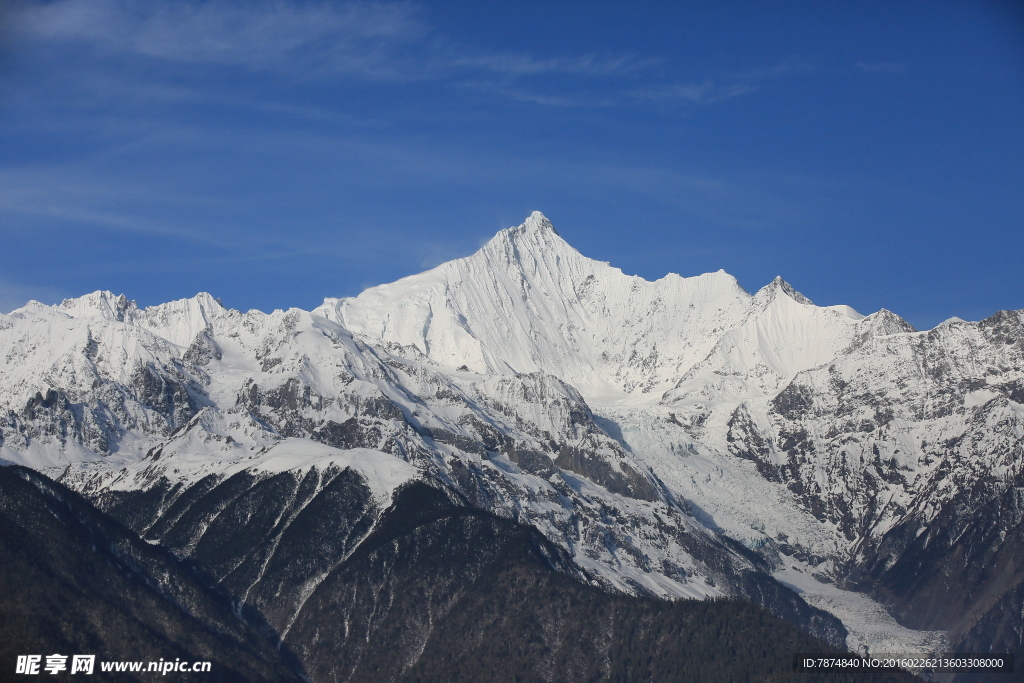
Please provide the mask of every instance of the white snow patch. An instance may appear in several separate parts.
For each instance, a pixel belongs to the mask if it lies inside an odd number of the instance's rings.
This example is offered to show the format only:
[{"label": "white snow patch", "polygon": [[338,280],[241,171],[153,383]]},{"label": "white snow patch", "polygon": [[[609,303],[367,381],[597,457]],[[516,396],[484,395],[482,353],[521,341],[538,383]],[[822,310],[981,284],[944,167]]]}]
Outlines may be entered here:
[{"label": "white snow patch", "polygon": [[419,476],[419,470],[404,460],[384,452],[363,448],[341,450],[311,440],[299,438],[287,438],[270,448],[259,462],[252,466],[253,470],[275,473],[306,469],[315,465],[321,468],[333,465],[343,469],[350,468],[363,476],[378,503],[390,501],[395,490],[402,484]]},{"label": "white snow patch", "polygon": [[1000,395],[999,393],[991,390],[982,389],[970,392],[964,397],[964,404],[966,408],[974,408],[985,404]]}]

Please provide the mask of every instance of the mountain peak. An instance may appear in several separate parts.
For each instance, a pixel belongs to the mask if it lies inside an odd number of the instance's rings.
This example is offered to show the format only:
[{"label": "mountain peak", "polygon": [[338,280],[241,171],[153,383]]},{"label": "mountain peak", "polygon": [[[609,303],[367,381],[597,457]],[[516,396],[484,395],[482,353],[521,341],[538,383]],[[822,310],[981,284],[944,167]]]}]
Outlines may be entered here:
[{"label": "mountain peak", "polygon": [[549,271],[552,277],[560,277],[559,273],[564,267],[563,259],[588,261],[561,237],[548,218],[538,211],[534,211],[522,224],[499,231],[479,252],[466,258],[470,261],[477,261],[481,260],[502,263],[520,269],[525,268],[535,273],[538,268]]},{"label": "mountain peak", "polygon": [[769,301],[773,299],[780,291],[798,303],[809,305],[813,305],[813,302],[794,288],[780,276],[776,276],[771,282],[763,288],[758,293],[764,292]]},{"label": "mountain peak", "polygon": [[559,234],[549,219],[541,211],[533,211],[531,214],[520,227],[529,232],[534,232],[549,231],[557,235]]},{"label": "mountain peak", "polygon": [[130,322],[138,311],[136,302],[127,298],[124,294],[115,295],[111,291],[99,290],[81,297],[65,299],[59,304],[52,308],[73,318],[84,317],[97,317],[120,322]]},{"label": "mountain peak", "polygon": [[529,242],[547,246],[557,243],[565,243],[549,219],[539,211],[533,211],[522,224],[502,230],[496,234],[492,241],[524,243]]},{"label": "mountain peak", "polygon": [[888,335],[902,333],[912,333],[917,331],[911,324],[898,315],[884,308],[866,317],[865,321],[869,323],[874,331],[874,335]]}]

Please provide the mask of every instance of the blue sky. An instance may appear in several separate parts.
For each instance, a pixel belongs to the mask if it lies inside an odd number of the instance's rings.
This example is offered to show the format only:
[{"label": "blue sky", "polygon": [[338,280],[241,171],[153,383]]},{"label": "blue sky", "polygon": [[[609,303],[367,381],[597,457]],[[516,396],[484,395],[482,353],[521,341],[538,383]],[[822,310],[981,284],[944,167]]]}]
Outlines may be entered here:
[{"label": "blue sky", "polygon": [[0,24],[0,310],[109,288],[147,305],[208,291],[237,309],[312,308],[326,296],[346,296],[470,253],[494,233],[541,209],[580,252],[647,278],[726,269],[752,292],[780,274],[818,304],[849,304],[866,314],[885,306],[925,329],[953,315],[976,320],[1001,309],[1024,309],[1024,13],[1012,2],[607,3],[459,2],[396,3],[61,0],[4,5]]}]

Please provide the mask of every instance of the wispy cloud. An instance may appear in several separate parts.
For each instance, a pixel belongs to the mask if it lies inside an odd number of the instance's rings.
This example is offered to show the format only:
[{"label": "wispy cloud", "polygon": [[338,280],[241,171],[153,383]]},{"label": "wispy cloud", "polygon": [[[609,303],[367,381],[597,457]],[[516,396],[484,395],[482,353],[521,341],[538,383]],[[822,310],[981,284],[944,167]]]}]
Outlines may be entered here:
[{"label": "wispy cloud", "polygon": [[0,313],[9,313],[13,310],[21,307],[31,300],[36,300],[45,303],[56,303],[64,299],[68,295],[54,287],[14,282],[4,278],[0,278]]},{"label": "wispy cloud", "polygon": [[793,74],[812,72],[815,66],[806,62],[791,60],[771,66],[739,72],[726,73],[698,82],[660,84],[637,90],[633,95],[640,101],[667,102],[675,101],[703,105],[709,105],[757,92],[769,81]]},{"label": "wispy cloud", "polygon": [[36,37],[86,43],[106,52],[126,52],[172,62],[215,64],[275,70],[300,64],[376,75],[380,67],[379,50],[421,37],[425,28],[417,19],[412,6],[406,4],[350,3],[335,5],[291,5],[282,3],[232,4],[217,1],[202,3],[136,2],[129,0],[62,0],[25,9],[23,27]]},{"label": "wispy cloud", "polygon": [[152,236],[170,237],[222,247],[230,247],[233,241],[214,230],[191,227],[179,220],[166,223],[148,216],[136,215],[125,204],[125,198],[130,197],[133,204],[166,205],[170,198],[165,194],[148,187],[107,178],[88,177],[97,173],[95,165],[82,166],[70,165],[44,165],[33,168],[15,167],[0,169],[0,214],[9,226],[32,225],[32,219],[57,221],[66,228],[77,227],[82,230],[101,229]]},{"label": "wispy cloud", "polygon": [[741,83],[721,84],[709,80],[699,83],[679,83],[655,86],[637,91],[635,95],[638,99],[656,101],[683,101],[698,104],[712,104],[725,100],[752,93],[758,91],[758,86],[752,83]]},{"label": "wispy cloud", "polygon": [[204,3],[124,0],[61,0],[27,8],[21,20],[24,29],[37,38],[87,45],[106,54],[127,53],[165,62],[293,72],[307,76],[342,75],[374,80],[417,80],[441,78],[461,72],[484,72],[510,77],[550,74],[597,76],[624,74],[644,68],[659,60],[640,60],[628,55],[612,56],[587,55],[542,57],[517,52],[480,52],[456,44],[442,36],[424,20],[418,6],[405,2],[361,2],[310,4],[289,4],[277,2],[233,3],[217,0]]},{"label": "wispy cloud", "polygon": [[[759,91],[771,80],[813,67],[796,60],[742,72],[718,72],[700,80],[667,82],[655,67],[666,63],[659,56],[622,54],[570,54],[538,55],[523,51],[474,48],[446,35],[428,22],[426,10],[411,2],[286,3],[267,0],[259,2],[139,0],[59,0],[29,5],[21,12],[21,32],[47,45],[87,50],[93,57],[119,59],[131,56],[132,69],[140,70],[138,87],[148,92],[214,100],[225,96],[208,88],[188,94],[189,85],[176,77],[158,85],[147,67],[190,68],[202,66],[204,79],[218,70],[241,70],[295,81],[350,79],[379,84],[434,81],[495,98],[545,107],[593,107],[678,102],[708,106]],[[277,107],[283,112],[290,105],[253,102],[258,108]],[[315,118],[325,113],[305,110]]]},{"label": "wispy cloud", "polygon": [[908,69],[908,65],[904,63],[892,62],[879,62],[875,63],[857,62],[854,67],[861,72],[870,73],[879,73],[895,75],[902,75],[906,73]]},{"label": "wispy cloud", "polygon": [[660,63],[659,58],[639,59],[632,56],[604,57],[589,55],[568,58],[560,57],[541,59],[526,54],[498,53],[499,54],[453,55],[442,59],[441,63],[446,67],[452,68],[459,67],[484,70],[512,76],[521,75],[555,74],[601,76],[622,75],[632,73]]}]

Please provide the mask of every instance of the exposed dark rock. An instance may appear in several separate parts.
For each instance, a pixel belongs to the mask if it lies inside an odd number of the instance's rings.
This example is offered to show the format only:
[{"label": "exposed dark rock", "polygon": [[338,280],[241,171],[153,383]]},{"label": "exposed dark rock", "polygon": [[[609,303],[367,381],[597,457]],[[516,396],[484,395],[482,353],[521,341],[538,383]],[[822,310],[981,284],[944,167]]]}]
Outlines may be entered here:
[{"label": "exposed dark rock", "polygon": [[212,330],[208,329],[199,333],[186,350],[182,357],[185,362],[193,366],[205,366],[212,360],[220,360],[222,357],[222,351],[212,336]]},{"label": "exposed dark rock", "polygon": [[769,442],[761,433],[751,419],[745,407],[741,405],[734,412],[727,424],[728,431],[726,437],[729,451],[739,457],[753,461],[761,475],[769,481],[784,482],[780,467],[772,461]]},{"label": "exposed dark rock", "polygon": [[[336,565],[362,540],[379,513],[362,478],[350,470],[312,468],[304,473],[286,472],[263,477],[244,471],[222,481],[211,476],[189,487],[156,486],[149,493],[106,491],[99,501],[108,512],[142,525],[146,539],[160,543],[200,564],[206,571],[245,606],[245,610],[264,615],[276,630],[284,629],[302,602],[301,593],[316,579]],[[144,495],[150,496],[143,508],[151,511],[154,501],[159,499],[161,512],[151,521],[136,505]]]},{"label": "exposed dark rock", "polygon": [[989,478],[961,491],[930,520],[913,513],[874,544],[865,545],[865,561],[851,573],[851,578],[890,606],[898,619],[907,626],[920,629],[950,629],[954,639],[982,649],[958,651],[998,652],[1015,651],[1020,645],[1020,602],[1014,613],[1013,601],[1020,598],[1024,575],[1024,483],[1019,476],[1015,481],[1005,481]]},{"label": "exposed dark rock", "polygon": [[772,404],[775,410],[782,416],[791,420],[801,419],[809,411],[813,404],[813,391],[793,381],[773,399]]},{"label": "exposed dark rock", "polygon": [[[167,372],[161,372],[149,365],[144,365],[136,369],[132,379],[132,386],[137,400],[144,406],[153,410],[167,420],[168,433],[177,427],[188,422],[201,407],[192,392],[183,380],[172,376]],[[197,387],[195,393],[199,392]]]},{"label": "exposed dark rock", "polygon": [[608,460],[582,448],[564,445],[559,450],[554,465],[582,476],[603,486],[611,492],[630,497],[651,501],[659,499],[657,490],[643,475],[625,462],[618,462],[620,471],[615,471]]},{"label": "exposed dark rock", "polygon": [[[542,452],[526,448],[516,448],[514,445],[501,452],[511,461],[524,471],[537,474],[546,478],[555,472],[557,461],[553,462],[549,456]],[[574,472],[571,467],[564,467]]]}]

